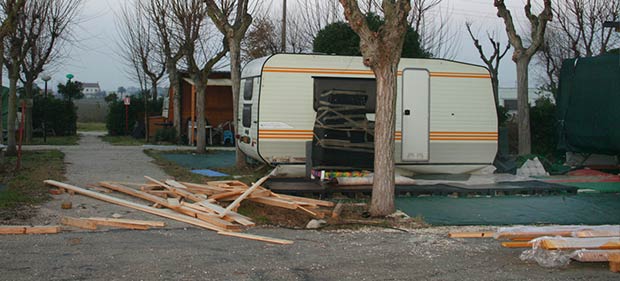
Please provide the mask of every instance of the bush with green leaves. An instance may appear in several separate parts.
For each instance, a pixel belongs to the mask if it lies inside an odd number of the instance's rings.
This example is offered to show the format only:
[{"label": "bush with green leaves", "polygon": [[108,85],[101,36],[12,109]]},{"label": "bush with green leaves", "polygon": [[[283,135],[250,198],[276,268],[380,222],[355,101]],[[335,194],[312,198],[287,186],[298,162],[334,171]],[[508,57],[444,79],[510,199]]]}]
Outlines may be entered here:
[{"label": "bush with green leaves", "polygon": [[[123,135],[130,135],[137,124],[144,124],[144,98],[143,94],[139,94],[139,95],[131,97],[131,103],[128,107],[128,131],[125,133],[125,106],[122,99],[118,100],[110,100],[108,103],[108,109],[109,111],[106,118],[106,126],[108,130],[108,134],[112,136]],[[148,101],[148,108],[149,116],[157,116],[161,115],[162,109],[163,99],[161,98],[155,101],[149,98]]]},{"label": "bush with green leaves", "polygon": [[[318,32],[313,44],[313,51],[321,53],[352,56],[361,56],[361,52],[359,48],[360,37],[350,28],[348,23],[342,22],[335,22],[327,26]],[[419,41],[419,34],[409,26],[405,39],[402,52],[402,57],[409,58],[427,58],[433,56],[422,48]],[[366,17],[370,30],[377,31],[382,25],[385,20],[378,15],[370,13]]]},{"label": "bush with green leaves", "polygon": [[50,95],[46,98],[41,95],[35,95],[33,101],[33,109],[32,113],[33,117],[33,128],[42,128],[42,123],[45,119],[46,129],[48,130],[52,129],[57,136],[68,136],[76,134],[77,110],[72,100],[58,99]]},{"label": "bush with green leaves", "polygon": [[174,128],[161,128],[156,130],[155,137],[154,141],[157,143],[165,142],[170,143],[177,143],[176,138],[176,129]]},{"label": "bush with green leaves", "polygon": [[557,146],[558,142],[556,114],[556,105],[549,96],[541,95],[535,102],[534,106],[530,107],[530,117],[532,145],[532,153],[544,156],[553,160],[558,156]]}]

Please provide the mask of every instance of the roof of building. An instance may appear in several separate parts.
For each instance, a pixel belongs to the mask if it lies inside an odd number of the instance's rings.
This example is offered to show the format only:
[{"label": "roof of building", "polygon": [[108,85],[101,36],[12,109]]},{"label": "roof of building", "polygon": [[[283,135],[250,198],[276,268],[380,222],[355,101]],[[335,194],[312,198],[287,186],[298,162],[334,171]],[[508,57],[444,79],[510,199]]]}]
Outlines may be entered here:
[{"label": "roof of building", "polygon": [[100,86],[98,82],[96,83],[92,83],[82,82],[82,87],[85,88],[100,88]]}]

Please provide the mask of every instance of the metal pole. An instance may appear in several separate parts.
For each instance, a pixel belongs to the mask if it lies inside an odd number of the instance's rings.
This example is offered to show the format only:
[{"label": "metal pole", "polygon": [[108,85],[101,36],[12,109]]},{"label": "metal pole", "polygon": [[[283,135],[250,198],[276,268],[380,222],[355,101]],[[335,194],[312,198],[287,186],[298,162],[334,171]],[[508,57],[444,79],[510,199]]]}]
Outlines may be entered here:
[{"label": "metal pole", "polygon": [[286,31],[287,11],[287,1],[285,0],[283,0],[283,9],[282,20],[281,47],[281,51],[282,53],[286,53]]},{"label": "metal pole", "polygon": [[44,143],[46,143],[46,133],[47,135],[46,126],[46,110],[47,102],[48,80],[44,80],[45,82],[44,100],[43,103],[43,115],[42,113],[43,118],[42,125],[43,133]]},{"label": "metal pole", "polygon": [[22,101],[22,105],[21,108],[22,108],[19,132],[19,137],[18,154],[17,159],[16,168],[18,171],[21,167],[22,151],[22,147],[24,131],[25,116],[26,110],[26,106],[25,101]]},{"label": "metal pole", "polygon": [[128,135],[128,105],[125,104],[125,135]]}]

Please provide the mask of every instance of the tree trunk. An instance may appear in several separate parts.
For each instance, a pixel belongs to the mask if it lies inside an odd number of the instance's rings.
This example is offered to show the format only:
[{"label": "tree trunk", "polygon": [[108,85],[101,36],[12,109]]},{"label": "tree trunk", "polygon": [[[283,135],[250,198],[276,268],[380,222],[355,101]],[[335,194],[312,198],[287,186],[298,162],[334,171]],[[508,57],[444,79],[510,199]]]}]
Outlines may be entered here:
[{"label": "tree trunk", "polygon": [[497,74],[497,72],[496,72],[491,75],[491,77],[492,87],[496,109],[500,105],[499,96],[499,80]]},{"label": "tree trunk", "polygon": [[157,86],[158,86],[157,80],[153,79],[152,78],[151,85],[152,83],[151,93],[153,101],[156,102],[158,98],[158,90]]},{"label": "tree trunk", "polygon": [[181,141],[182,130],[183,122],[182,124],[181,107],[181,99],[182,95],[178,73],[176,67],[175,63],[169,63],[167,67],[169,77],[170,85],[174,94],[173,107],[173,125],[176,130],[176,135],[178,140]]},{"label": "tree trunk", "polygon": [[196,117],[197,121],[196,130],[196,141],[197,145],[196,150],[197,153],[202,154],[206,153],[206,132],[205,128],[206,124],[205,119],[205,105],[206,83],[206,79],[202,79],[202,75],[196,75],[194,82],[196,89]]},{"label": "tree trunk", "polygon": [[8,109],[7,128],[8,132],[7,133],[8,136],[6,154],[8,156],[13,156],[17,155],[16,138],[16,128],[15,124],[17,116],[17,82],[18,78],[16,74],[18,70],[18,66],[13,66],[11,70],[11,74],[9,78],[10,82],[9,91]]},{"label": "tree trunk", "polygon": [[[4,55],[0,55],[0,144],[4,144],[4,137],[3,130],[4,132],[3,123],[3,99],[4,95],[3,78],[4,72],[3,74],[4,66]],[[4,54],[4,44],[1,39],[0,42],[0,54]]]},{"label": "tree trunk", "polygon": [[386,105],[376,107],[375,137],[374,166],[374,178],[370,210],[370,214],[375,217],[386,216],[395,212],[394,200],[395,170],[394,158],[395,126],[396,89],[397,65],[390,65],[389,62],[383,62],[373,68],[377,82],[377,105]]},{"label": "tree trunk", "polygon": [[24,85],[24,94],[23,99],[26,103],[26,111],[24,117],[25,117],[24,122],[24,142],[28,144],[31,143],[33,135],[33,113],[32,115],[34,105],[33,102],[33,82],[27,81]]},{"label": "tree trunk", "polygon": [[518,104],[518,130],[519,134],[518,141],[518,150],[520,155],[531,154],[531,145],[530,124],[529,109],[528,84],[528,70],[530,61],[530,57],[523,56],[518,58],[516,62],[517,68],[517,82]]},{"label": "tree trunk", "polygon": [[149,107],[148,109],[149,96],[147,93],[147,91],[144,91],[143,97],[144,107],[144,119],[145,131],[144,129],[145,135],[145,141],[148,142],[149,142]]},{"label": "tree trunk", "polygon": [[[239,109],[238,102],[240,98],[241,69],[240,64],[240,43],[233,39],[234,40],[229,40],[229,52],[231,64],[231,77],[233,100],[233,123],[235,135],[238,134],[237,129],[238,118],[239,114],[238,109]],[[246,156],[239,148],[237,140],[235,138],[236,154],[236,167],[240,169],[247,167],[246,160]]]}]

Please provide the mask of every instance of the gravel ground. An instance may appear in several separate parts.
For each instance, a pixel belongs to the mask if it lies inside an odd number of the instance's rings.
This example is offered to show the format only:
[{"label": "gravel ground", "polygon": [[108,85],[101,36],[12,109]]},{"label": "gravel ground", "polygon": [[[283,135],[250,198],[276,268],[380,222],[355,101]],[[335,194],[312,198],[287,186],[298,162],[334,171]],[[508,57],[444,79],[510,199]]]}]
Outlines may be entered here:
[{"label": "gravel ground", "polygon": [[[113,214],[120,214],[125,218],[167,221],[166,228],[140,231],[102,229],[94,232],[76,231],[50,235],[8,235],[0,237],[0,280],[254,280],[618,280],[619,274],[610,273],[606,264],[600,263],[585,264],[575,263],[560,269],[547,269],[518,259],[522,250],[501,248],[498,242],[492,239],[449,239],[446,234],[451,231],[481,231],[491,229],[487,227],[436,227],[401,231],[389,229],[370,229],[323,231],[293,230],[278,228],[254,228],[247,232],[293,240],[293,245],[283,246],[218,235],[213,232],[77,195],[61,195],[41,207],[39,215],[33,219],[32,224],[56,224],[64,215],[80,217],[92,216],[109,217]],[[79,146],[59,148],[65,153],[68,164],[67,175],[69,183],[82,186],[102,180],[131,181],[143,181],[143,174],[162,179],[167,176],[142,153],[142,147],[117,147],[102,142],[95,134],[83,135]],[[59,205],[66,200],[73,202],[73,209],[63,211]]]},{"label": "gravel ground", "polygon": [[563,269],[547,269],[518,260],[520,250],[501,248],[497,242],[491,239],[450,239],[446,237],[449,228],[435,228],[416,230],[409,232],[364,229],[355,231],[307,231],[280,229],[255,228],[250,232],[295,240],[294,245],[282,246],[217,235],[213,232],[190,228],[169,228],[164,230],[133,231],[117,230],[105,232],[79,233],[64,233],[56,235],[22,236],[5,236],[0,240],[1,280],[618,280],[618,275],[608,271],[606,264],[573,264]]}]

